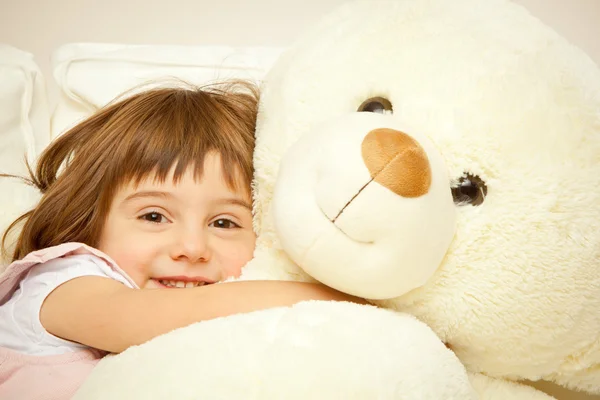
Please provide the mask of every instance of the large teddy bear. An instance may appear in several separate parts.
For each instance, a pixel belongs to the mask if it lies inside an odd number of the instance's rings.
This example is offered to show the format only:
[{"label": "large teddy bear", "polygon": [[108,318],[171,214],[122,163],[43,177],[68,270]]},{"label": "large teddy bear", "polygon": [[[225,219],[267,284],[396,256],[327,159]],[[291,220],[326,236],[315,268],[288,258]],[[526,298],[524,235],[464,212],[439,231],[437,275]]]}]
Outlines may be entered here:
[{"label": "large teddy bear", "polygon": [[245,269],[242,279],[316,279],[339,290],[370,299],[381,308],[344,303],[311,302],[204,322],[171,333],[102,361],[75,398],[80,399],[154,398],[267,399],[547,399],[551,397],[521,382],[544,380],[577,390],[600,394],[600,69],[584,54],[515,4],[503,0],[372,0],[349,3],[332,13],[283,55],[265,80],[257,131],[255,194],[255,227],[259,237],[255,258]]}]

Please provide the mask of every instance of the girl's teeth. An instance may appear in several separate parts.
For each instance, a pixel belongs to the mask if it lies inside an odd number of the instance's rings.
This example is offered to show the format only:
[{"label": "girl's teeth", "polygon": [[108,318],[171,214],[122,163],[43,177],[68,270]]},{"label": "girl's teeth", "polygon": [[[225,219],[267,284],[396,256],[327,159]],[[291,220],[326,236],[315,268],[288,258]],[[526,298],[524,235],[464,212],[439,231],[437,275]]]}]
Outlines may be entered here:
[{"label": "girl's teeth", "polygon": [[177,281],[163,280],[159,280],[160,283],[164,285],[169,287],[180,288],[191,288],[195,287],[202,286],[206,283],[204,282],[189,282]]}]

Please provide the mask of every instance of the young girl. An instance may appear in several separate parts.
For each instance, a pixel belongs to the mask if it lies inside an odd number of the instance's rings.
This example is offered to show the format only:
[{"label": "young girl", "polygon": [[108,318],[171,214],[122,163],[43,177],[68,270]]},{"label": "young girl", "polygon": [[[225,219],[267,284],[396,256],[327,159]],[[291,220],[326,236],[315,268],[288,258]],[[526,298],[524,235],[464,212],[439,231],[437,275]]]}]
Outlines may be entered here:
[{"label": "young girl", "polygon": [[320,285],[293,282],[249,281],[210,285],[236,275],[252,257],[255,243],[251,209],[252,158],[257,101],[256,88],[239,82],[220,89],[170,88],[156,89],[137,94],[108,106],[55,140],[41,156],[31,182],[44,194],[36,208],[11,224],[11,229],[24,222],[10,265],[0,280],[0,399],[45,399],[70,398],[99,358],[109,352],[117,353],[172,330],[199,321],[278,306],[285,306],[309,299],[357,301]]}]

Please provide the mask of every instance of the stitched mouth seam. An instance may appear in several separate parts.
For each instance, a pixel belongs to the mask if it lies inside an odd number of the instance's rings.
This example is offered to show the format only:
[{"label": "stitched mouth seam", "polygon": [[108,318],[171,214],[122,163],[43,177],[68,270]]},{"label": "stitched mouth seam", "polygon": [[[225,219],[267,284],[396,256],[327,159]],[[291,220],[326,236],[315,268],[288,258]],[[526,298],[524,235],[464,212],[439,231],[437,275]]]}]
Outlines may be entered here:
[{"label": "stitched mouth seam", "polygon": [[371,183],[372,183],[379,174],[382,173],[385,168],[399,158],[405,155],[410,149],[404,149],[404,150],[395,155],[391,160],[387,163],[378,171],[373,176],[366,184],[362,186],[356,194],[349,200],[335,217],[330,221],[335,224],[336,221],[341,215],[344,211],[361,192]]},{"label": "stitched mouth seam", "polygon": [[366,184],[362,186],[359,190],[344,206],[335,217],[331,221],[334,225],[336,221],[340,216],[341,216],[344,211],[352,202],[369,184],[373,182],[374,178],[371,178]]}]

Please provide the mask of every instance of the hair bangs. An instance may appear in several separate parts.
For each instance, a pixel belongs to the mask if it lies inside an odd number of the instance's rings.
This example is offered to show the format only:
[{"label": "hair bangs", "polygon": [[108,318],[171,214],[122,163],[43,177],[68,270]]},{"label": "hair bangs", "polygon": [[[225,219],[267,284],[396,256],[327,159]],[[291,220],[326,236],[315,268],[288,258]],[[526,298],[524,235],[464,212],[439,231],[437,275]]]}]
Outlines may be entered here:
[{"label": "hair bangs", "polygon": [[[249,186],[252,178],[252,152],[247,150],[253,146],[253,130],[240,125],[242,119],[237,115],[239,104],[232,104],[232,99],[221,94],[202,91],[176,91],[159,89],[155,91],[156,98],[143,104],[132,104],[120,111],[128,116],[128,126],[120,126],[115,152],[116,160],[112,164],[111,179],[119,185],[130,183],[137,185],[143,180],[152,179],[162,183],[170,176],[176,183],[192,167],[195,179],[202,179],[206,155],[217,154],[220,158],[223,178],[229,187],[235,190]],[[250,137],[239,134],[242,130],[250,131]],[[120,120],[119,115],[115,115],[115,121]]]}]

